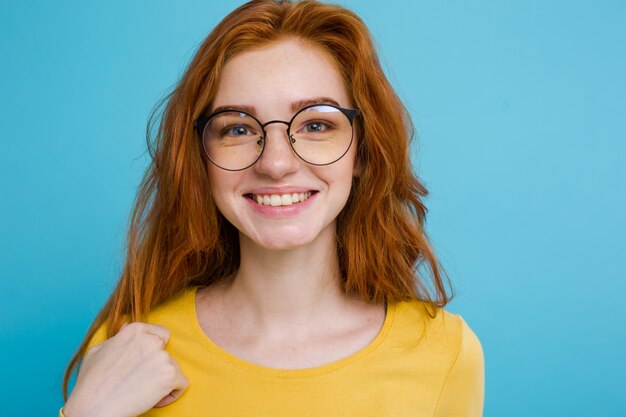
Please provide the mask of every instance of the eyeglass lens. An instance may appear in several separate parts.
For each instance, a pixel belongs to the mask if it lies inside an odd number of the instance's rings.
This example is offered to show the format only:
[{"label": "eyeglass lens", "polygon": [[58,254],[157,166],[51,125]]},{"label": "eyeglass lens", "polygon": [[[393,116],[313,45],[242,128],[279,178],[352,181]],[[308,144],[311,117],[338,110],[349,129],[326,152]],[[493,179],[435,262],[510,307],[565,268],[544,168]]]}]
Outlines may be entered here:
[{"label": "eyeglass lens", "polygon": [[[306,108],[297,113],[291,122],[289,129],[289,141],[296,154],[306,162],[317,165],[324,165],[332,163],[341,158],[348,150],[352,140],[352,125],[347,116],[340,110],[332,106],[320,105]],[[244,169],[255,163],[264,149],[264,129],[256,119],[246,113],[235,111],[220,112],[208,121],[203,132],[203,144],[209,158],[218,166],[225,169],[234,170]]]}]

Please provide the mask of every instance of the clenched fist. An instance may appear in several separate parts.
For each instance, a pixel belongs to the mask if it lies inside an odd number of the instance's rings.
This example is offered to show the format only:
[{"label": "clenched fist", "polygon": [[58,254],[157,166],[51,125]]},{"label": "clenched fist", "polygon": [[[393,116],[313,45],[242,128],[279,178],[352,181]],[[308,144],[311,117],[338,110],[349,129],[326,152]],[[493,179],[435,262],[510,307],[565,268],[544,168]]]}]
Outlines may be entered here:
[{"label": "clenched fist", "polygon": [[123,326],[119,333],[99,345],[94,346],[86,353],[73,390],[64,407],[65,417],[136,417],[152,408],[165,406],[177,400],[188,386],[188,381],[177,364],[164,349],[170,337],[169,331],[164,327],[151,324],[135,322]]}]

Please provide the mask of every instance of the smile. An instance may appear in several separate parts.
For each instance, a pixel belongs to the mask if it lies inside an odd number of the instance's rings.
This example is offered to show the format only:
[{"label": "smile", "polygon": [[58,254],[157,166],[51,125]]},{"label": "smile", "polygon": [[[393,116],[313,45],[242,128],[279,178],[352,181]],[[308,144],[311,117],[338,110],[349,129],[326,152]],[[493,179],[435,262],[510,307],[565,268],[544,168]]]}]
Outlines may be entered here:
[{"label": "smile", "polygon": [[288,206],[296,204],[303,202],[309,198],[313,194],[309,190],[308,192],[298,193],[276,194],[265,195],[255,194],[247,194],[246,196],[257,203],[258,205],[271,206],[277,207],[278,206]]}]

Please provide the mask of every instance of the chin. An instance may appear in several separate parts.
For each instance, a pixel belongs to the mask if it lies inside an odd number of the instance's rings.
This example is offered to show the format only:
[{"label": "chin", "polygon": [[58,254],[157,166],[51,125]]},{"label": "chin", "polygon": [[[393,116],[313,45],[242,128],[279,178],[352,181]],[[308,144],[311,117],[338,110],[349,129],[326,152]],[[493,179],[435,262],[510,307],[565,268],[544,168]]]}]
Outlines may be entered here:
[{"label": "chin", "polygon": [[[277,251],[294,249],[312,244],[320,239],[324,240],[328,238],[334,239],[324,229],[320,230],[315,227],[308,227],[304,228],[300,224],[299,227],[281,227],[261,228],[247,233],[240,231],[240,239],[243,238],[249,241],[255,245],[264,249]],[[307,226],[314,226],[310,224]]]},{"label": "chin", "polygon": [[314,239],[301,236],[291,236],[286,239],[284,234],[281,236],[274,236],[265,238],[261,238],[253,239],[254,242],[259,246],[269,250],[289,250],[304,246],[311,243]]}]

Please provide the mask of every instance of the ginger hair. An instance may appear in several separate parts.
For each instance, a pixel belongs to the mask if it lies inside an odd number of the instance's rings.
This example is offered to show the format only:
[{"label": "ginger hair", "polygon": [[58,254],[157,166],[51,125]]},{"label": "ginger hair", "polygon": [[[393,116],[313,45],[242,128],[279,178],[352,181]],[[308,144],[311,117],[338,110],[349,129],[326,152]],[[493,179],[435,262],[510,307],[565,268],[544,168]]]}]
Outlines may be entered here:
[{"label": "ginger hair", "polygon": [[415,133],[410,116],[388,81],[380,64],[372,37],[362,20],[354,13],[342,7],[310,0],[296,1],[255,0],[242,5],[223,19],[206,38],[176,86],[155,110],[148,124],[148,145],[152,159],[137,194],[130,220],[125,264],[120,278],[112,294],[93,322],[69,364],[63,380],[63,395],[67,400],[69,380],[85,355],[90,340],[101,326],[106,325],[108,338],[115,335],[125,320],[142,321],[153,308],[193,285],[207,286],[224,279],[237,270],[239,263],[238,231],[218,212],[210,191],[206,159],[193,123],[209,106],[216,93],[222,68],[233,55],[288,37],[295,37],[318,45],[334,59],[356,106],[359,110],[356,163],[361,172],[353,180],[351,194],[337,221],[337,245],[343,289],[371,303],[419,300],[432,307],[444,307],[452,297],[447,277],[434,253],[424,228],[427,210],[423,202],[428,192],[413,172],[410,159],[410,143]]}]

